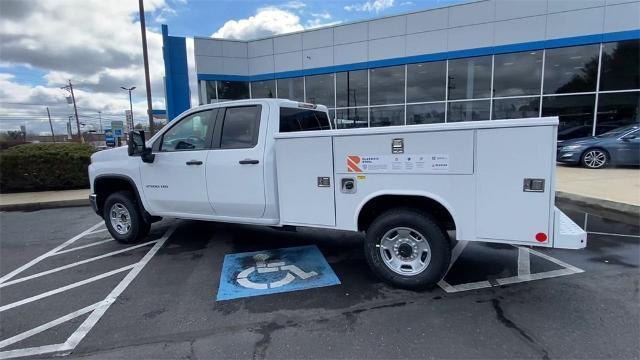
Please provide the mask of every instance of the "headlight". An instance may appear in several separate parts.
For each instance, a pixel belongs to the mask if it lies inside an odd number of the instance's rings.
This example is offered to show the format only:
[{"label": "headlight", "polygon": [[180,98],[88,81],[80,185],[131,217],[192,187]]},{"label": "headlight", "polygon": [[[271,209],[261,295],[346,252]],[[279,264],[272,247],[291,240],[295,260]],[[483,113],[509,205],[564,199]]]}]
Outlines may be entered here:
[{"label": "headlight", "polygon": [[569,146],[564,146],[559,149],[562,151],[568,151],[575,150],[581,148],[582,145],[567,145]]}]

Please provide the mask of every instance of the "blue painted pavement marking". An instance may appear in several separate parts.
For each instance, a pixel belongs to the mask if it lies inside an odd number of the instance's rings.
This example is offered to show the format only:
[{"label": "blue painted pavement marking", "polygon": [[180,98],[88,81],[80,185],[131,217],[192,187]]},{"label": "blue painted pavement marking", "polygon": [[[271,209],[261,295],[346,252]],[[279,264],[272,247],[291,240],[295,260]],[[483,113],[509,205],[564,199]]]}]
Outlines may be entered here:
[{"label": "blue painted pavement marking", "polygon": [[315,245],[261,251],[230,254],[225,256],[223,264],[217,297],[217,301],[286,292],[341,284],[339,280],[320,251]]}]

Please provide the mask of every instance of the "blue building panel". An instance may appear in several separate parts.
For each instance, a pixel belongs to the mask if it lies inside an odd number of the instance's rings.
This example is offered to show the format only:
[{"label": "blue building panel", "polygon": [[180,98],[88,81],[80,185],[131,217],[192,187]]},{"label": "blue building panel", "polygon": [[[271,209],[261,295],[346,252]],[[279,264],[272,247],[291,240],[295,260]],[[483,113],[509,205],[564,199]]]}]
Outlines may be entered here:
[{"label": "blue building panel", "polygon": [[168,28],[166,25],[162,25],[163,47],[163,56],[165,71],[165,95],[167,119],[170,121],[181,113],[190,108],[190,96],[188,72],[186,49],[186,39],[182,37],[168,36]]}]

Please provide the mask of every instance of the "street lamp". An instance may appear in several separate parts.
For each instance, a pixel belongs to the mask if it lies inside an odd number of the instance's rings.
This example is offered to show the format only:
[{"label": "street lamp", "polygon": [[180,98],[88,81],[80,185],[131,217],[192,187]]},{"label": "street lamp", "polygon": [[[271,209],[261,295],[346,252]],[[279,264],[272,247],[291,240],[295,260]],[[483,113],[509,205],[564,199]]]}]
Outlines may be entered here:
[{"label": "street lamp", "polygon": [[128,91],[129,95],[130,104],[131,120],[132,125],[133,123],[133,119],[132,102],[132,96],[131,94],[132,90],[136,89],[136,87],[134,86],[130,88],[122,87],[120,88],[126,91]]}]

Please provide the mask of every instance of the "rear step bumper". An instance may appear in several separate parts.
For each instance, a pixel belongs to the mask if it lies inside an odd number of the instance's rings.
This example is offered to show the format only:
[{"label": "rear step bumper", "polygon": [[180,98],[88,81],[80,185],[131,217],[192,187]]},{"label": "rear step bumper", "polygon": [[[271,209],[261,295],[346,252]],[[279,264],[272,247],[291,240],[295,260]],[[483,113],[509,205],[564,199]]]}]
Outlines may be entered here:
[{"label": "rear step bumper", "polygon": [[560,210],[556,207],[554,207],[554,241],[553,246],[554,248],[569,249],[581,249],[586,247],[587,241],[587,233]]}]

